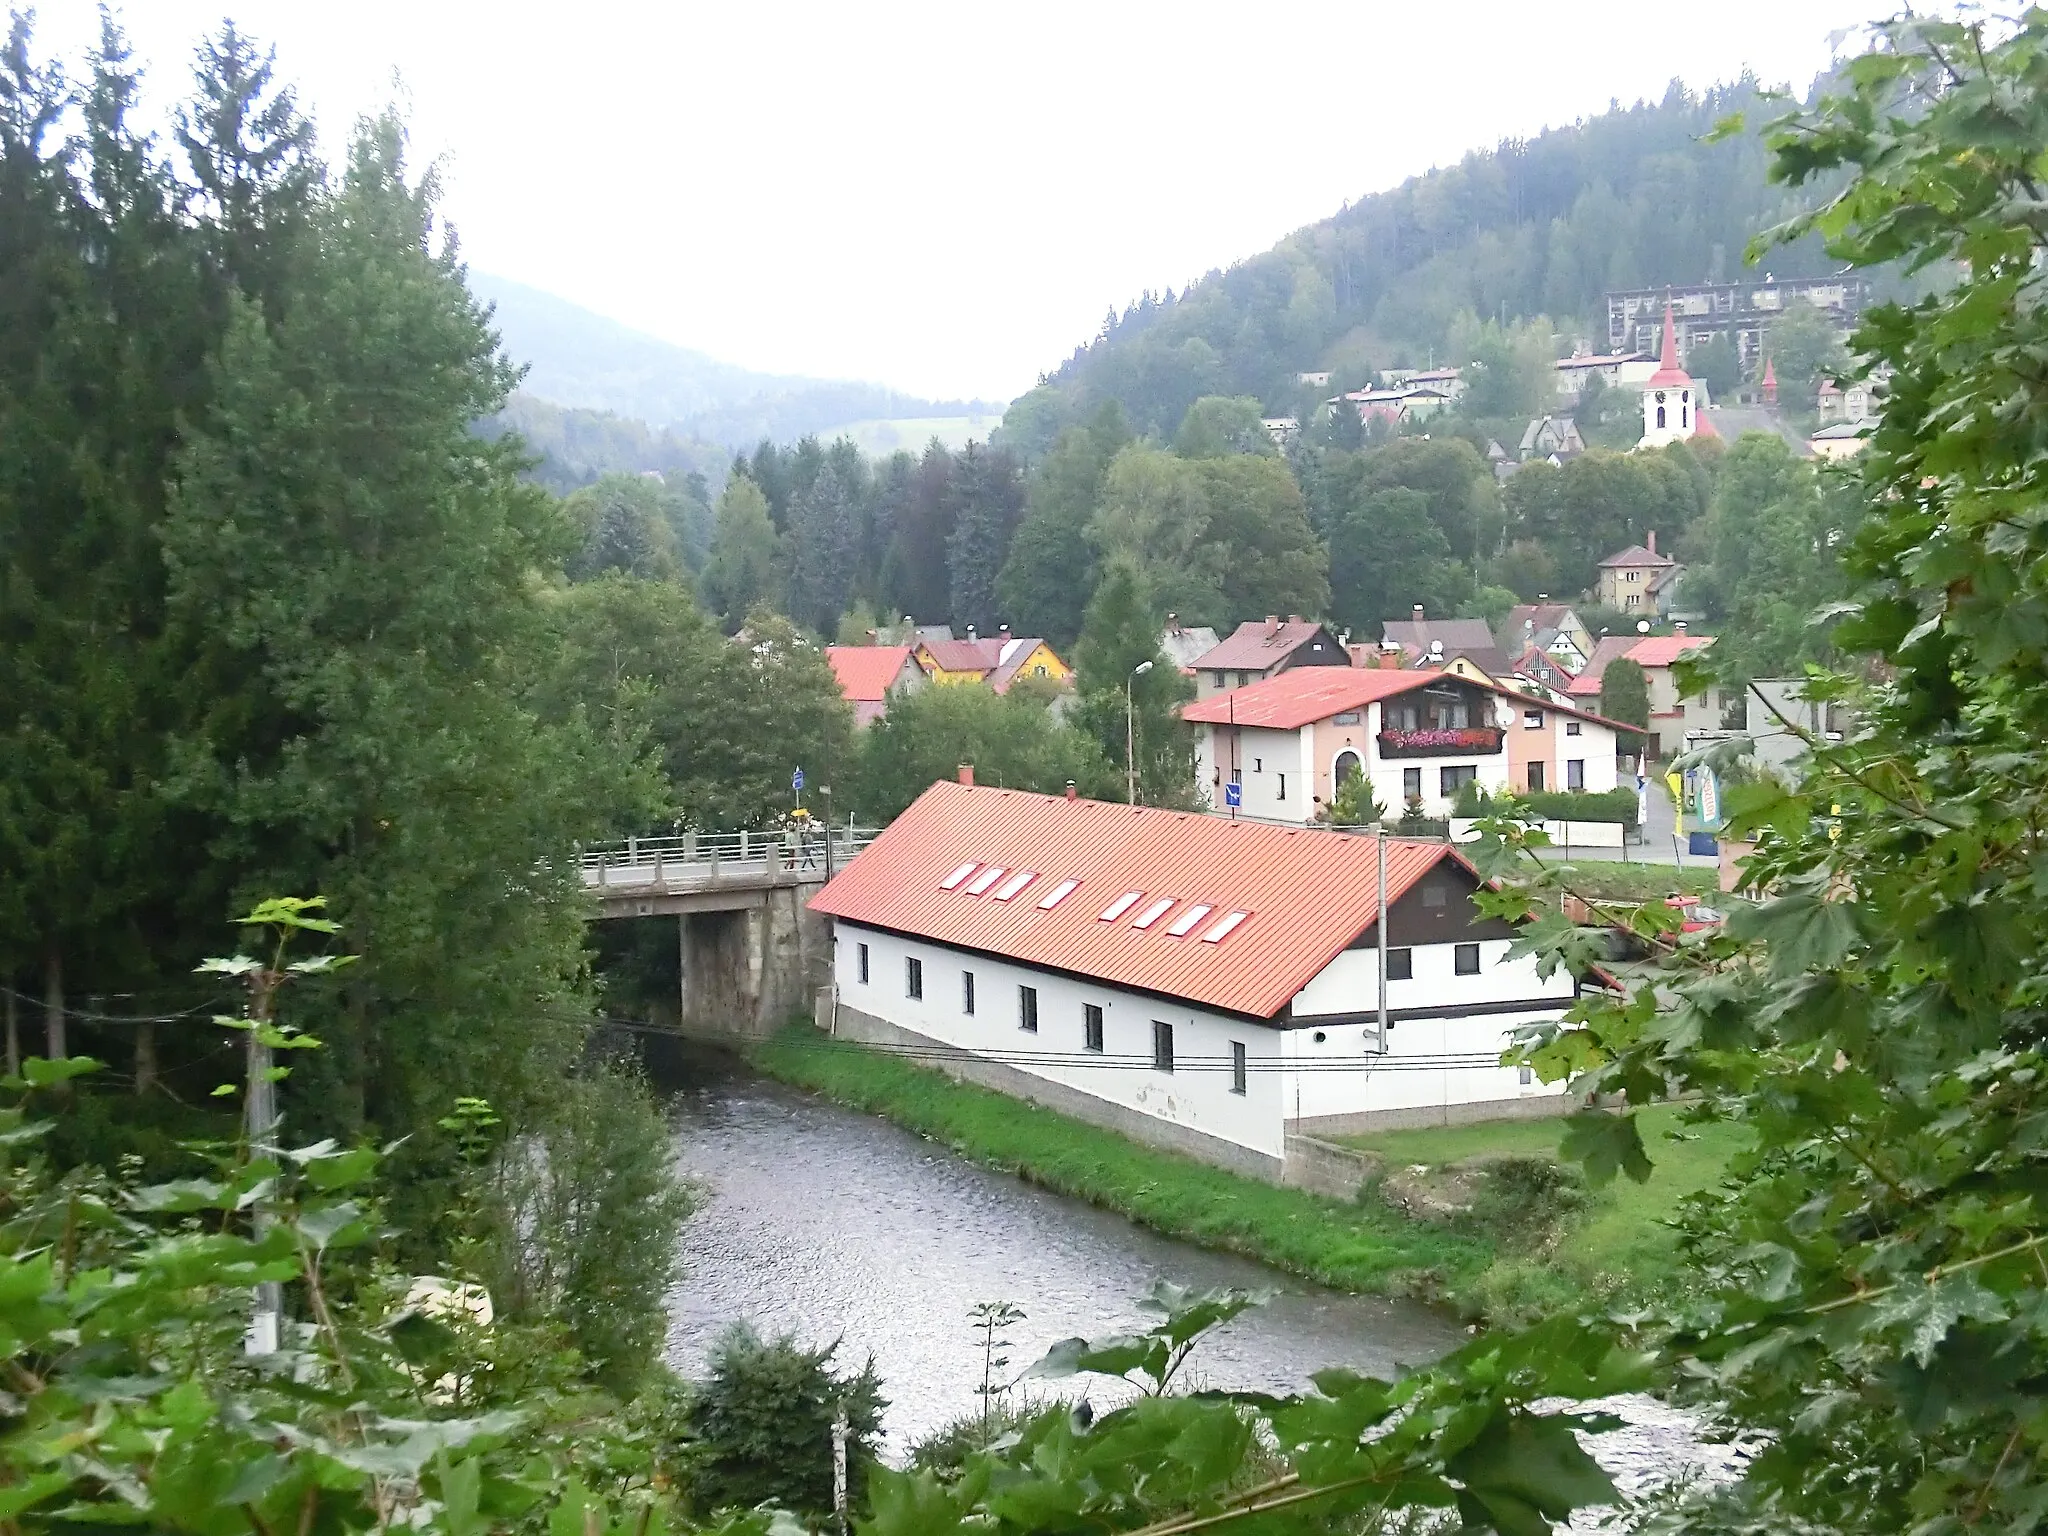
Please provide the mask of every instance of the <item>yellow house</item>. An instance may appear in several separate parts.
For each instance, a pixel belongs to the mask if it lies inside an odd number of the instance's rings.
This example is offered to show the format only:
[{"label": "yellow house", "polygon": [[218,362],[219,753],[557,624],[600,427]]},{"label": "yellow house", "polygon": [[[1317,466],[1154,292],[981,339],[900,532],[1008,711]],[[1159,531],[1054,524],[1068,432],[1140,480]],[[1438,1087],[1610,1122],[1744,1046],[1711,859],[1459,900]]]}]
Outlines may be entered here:
[{"label": "yellow house", "polygon": [[980,683],[1001,694],[1018,678],[1035,677],[1063,685],[1071,676],[1071,669],[1042,638],[1013,637],[1005,630],[996,637],[960,640],[920,638],[911,656],[936,686]]}]

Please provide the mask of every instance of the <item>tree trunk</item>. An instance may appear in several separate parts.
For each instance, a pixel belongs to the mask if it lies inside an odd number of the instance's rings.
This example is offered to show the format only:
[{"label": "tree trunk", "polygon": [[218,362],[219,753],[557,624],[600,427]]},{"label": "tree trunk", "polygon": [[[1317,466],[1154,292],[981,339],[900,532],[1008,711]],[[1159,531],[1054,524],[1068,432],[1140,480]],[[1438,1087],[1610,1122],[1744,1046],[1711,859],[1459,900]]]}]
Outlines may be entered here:
[{"label": "tree trunk", "polygon": [[5,1024],[5,1072],[7,1076],[15,1076],[19,1074],[21,1060],[17,995],[11,986],[11,976],[5,994],[4,1020]]},{"label": "tree trunk", "polygon": [[153,1023],[146,1021],[137,1024],[134,1049],[134,1080],[135,1092],[138,1097],[146,1095],[154,1089],[157,1075],[157,1061]]},{"label": "tree trunk", "polygon": [[46,1054],[52,1061],[68,1057],[63,989],[63,971],[60,951],[53,947],[46,954],[45,981],[45,1014]]}]

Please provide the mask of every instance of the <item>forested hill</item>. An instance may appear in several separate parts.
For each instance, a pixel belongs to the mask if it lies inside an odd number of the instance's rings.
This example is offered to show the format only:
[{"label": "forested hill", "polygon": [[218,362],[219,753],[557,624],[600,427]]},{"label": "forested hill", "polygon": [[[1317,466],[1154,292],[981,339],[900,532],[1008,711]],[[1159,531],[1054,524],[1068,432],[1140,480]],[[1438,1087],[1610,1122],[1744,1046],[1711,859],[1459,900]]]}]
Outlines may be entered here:
[{"label": "forested hill", "polygon": [[919,419],[974,414],[994,409],[986,402],[937,402],[901,394],[876,383],[825,380],[753,372],[643,333],[538,289],[472,270],[468,279],[472,291],[495,307],[493,318],[510,358],[527,369],[524,392],[559,406],[608,413],[686,437],[749,450],[763,438],[787,443],[846,424],[874,419]]},{"label": "forested hill", "polygon": [[[1114,399],[1135,428],[1170,435],[1193,400],[1208,395],[1255,396],[1276,414],[1306,404],[1297,373],[1328,369],[1349,388],[1377,369],[1446,360],[1486,322],[1546,315],[1567,343],[1581,336],[1604,351],[1606,290],[1734,277],[1748,238],[1797,206],[1786,189],[1768,183],[1757,128],[1783,110],[1747,81],[1697,94],[1675,82],[1664,97],[1500,146],[1361,200],[1223,272],[1211,272],[1179,295],[1141,297],[1011,409],[1005,431],[1028,454],[1091,406]],[[1779,277],[1817,275],[1833,266],[1814,243],[1772,251],[1769,267]],[[1746,110],[1750,130],[1715,144],[1704,139],[1718,120]]]}]

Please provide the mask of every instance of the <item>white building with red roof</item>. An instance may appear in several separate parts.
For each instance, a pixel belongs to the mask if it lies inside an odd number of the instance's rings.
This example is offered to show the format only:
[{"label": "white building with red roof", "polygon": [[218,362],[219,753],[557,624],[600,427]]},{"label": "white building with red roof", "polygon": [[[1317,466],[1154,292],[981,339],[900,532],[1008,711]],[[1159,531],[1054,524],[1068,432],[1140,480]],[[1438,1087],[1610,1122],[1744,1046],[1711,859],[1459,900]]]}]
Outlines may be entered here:
[{"label": "white building with red roof", "polygon": [[834,1033],[935,1058],[948,1070],[1124,1132],[1274,1180],[1290,1175],[1290,1134],[1546,1113],[1567,1105],[1562,1088],[1498,1061],[1520,1026],[1557,1017],[1578,992],[1569,976],[1541,977],[1532,958],[1509,956],[1516,927],[1476,908],[1477,873],[1448,845],[1224,820],[1204,815],[940,782],[934,785],[809,903],[833,922]]},{"label": "white building with red roof", "polygon": [[1432,817],[1447,817],[1464,784],[1475,783],[1488,794],[1533,788],[1602,792],[1616,788],[1619,755],[1637,751],[1635,733],[1573,703],[1559,704],[1446,670],[1316,669],[1294,671],[1184,707],[1183,718],[1197,726],[1197,778],[1215,812],[1304,825],[1314,821],[1348,776],[1365,774],[1377,804],[1391,816],[1413,807]]},{"label": "white building with red roof", "polygon": [[1659,367],[1644,381],[1642,400],[1644,430],[1638,448],[1655,448],[1692,438],[1701,429],[1697,414],[1698,387],[1680,363],[1671,306],[1667,304],[1665,310]]}]

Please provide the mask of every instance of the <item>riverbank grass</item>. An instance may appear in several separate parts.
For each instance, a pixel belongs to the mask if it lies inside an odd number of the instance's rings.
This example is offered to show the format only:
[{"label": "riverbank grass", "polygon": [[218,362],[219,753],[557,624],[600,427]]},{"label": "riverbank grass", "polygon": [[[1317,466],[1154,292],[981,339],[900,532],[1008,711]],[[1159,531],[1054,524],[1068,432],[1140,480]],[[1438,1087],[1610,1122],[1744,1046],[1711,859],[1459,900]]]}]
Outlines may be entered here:
[{"label": "riverbank grass", "polygon": [[1449,1297],[1463,1292],[1494,1260],[1492,1243],[1407,1216],[1370,1197],[1343,1203],[1245,1178],[1077,1121],[1047,1109],[850,1042],[832,1040],[796,1024],[753,1051],[755,1065],[779,1080],[893,1121],[982,1164],[1110,1210],[1168,1236],[1256,1259],[1291,1273],[1348,1291]]},{"label": "riverbank grass", "polygon": [[[1519,1252],[1505,1245],[1494,1264],[1474,1280],[1462,1298],[1469,1306],[1494,1318],[1519,1315],[1584,1296],[1642,1296],[1681,1280],[1676,1235],[1668,1224],[1682,1198],[1718,1183],[1733,1158],[1752,1144],[1752,1132],[1745,1126],[1723,1123],[1688,1125],[1679,1106],[1653,1105],[1638,1111],[1638,1124],[1654,1171],[1641,1185],[1622,1175],[1602,1190],[1586,1192],[1584,1209],[1562,1218],[1538,1242]],[[1449,1171],[1506,1158],[1557,1160],[1564,1125],[1557,1118],[1490,1122],[1332,1138],[1380,1157],[1388,1168]]]}]

